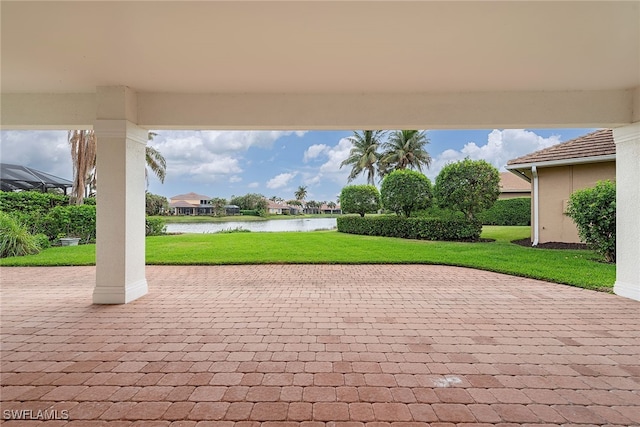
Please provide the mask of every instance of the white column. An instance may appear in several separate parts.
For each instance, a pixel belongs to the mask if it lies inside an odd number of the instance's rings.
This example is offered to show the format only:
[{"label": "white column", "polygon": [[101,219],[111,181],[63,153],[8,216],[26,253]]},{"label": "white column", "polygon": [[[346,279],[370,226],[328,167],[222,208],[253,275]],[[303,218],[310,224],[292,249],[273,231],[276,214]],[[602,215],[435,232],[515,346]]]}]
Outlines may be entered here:
[{"label": "white column", "polygon": [[631,125],[614,129],[613,135],[616,146],[616,193],[617,222],[616,239],[616,282],[613,291],[618,295],[640,301],[640,158],[640,121]]},{"label": "white column", "polygon": [[148,137],[148,131],[135,125],[136,115],[136,93],[124,87],[98,87],[97,100],[97,119],[94,125],[97,139],[97,212],[96,285],[93,295],[93,302],[99,304],[120,304],[132,301],[146,294],[148,290],[145,273],[145,147]]}]

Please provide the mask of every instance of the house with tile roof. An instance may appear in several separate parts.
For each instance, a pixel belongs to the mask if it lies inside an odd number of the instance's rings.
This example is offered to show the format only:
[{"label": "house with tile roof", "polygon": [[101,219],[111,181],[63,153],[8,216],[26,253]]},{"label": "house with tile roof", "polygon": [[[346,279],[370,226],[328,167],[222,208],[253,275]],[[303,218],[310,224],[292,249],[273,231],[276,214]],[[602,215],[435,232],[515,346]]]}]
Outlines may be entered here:
[{"label": "house with tile roof", "polygon": [[499,184],[500,190],[499,199],[507,199],[525,197],[531,197],[531,183],[526,181],[510,172],[502,172],[500,175],[500,180]]},{"label": "house with tile roof", "polygon": [[213,207],[208,203],[211,199],[210,197],[192,192],[190,193],[178,195],[171,197],[169,201],[169,207],[172,214],[177,215],[211,215],[213,212]]},{"label": "house with tile roof", "polygon": [[580,242],[575,224],[565,213],[570,195],[577,190],[594,186],[600,180],[616,180],[616,150],[612,129],[603,129],[588,134],[509,161],[505,169],[531,185],[532,201],[531,239],[534,246],[540,243],[555,242],[576,243]]}]

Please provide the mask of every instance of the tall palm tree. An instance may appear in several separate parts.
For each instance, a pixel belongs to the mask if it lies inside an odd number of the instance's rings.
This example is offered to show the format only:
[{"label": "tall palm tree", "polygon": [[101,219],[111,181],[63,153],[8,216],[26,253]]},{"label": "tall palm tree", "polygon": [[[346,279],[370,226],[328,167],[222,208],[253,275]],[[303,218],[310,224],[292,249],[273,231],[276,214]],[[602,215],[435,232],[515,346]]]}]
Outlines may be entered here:
[{"label": "tall palm tree", "polygon": [[367,177],[367,182],[372,185],[374,184],[376,169],[376,165],[380,157],[378,150],[382,143],[382,139],[386,132],[381,130],[365,130],[360,133],[355,130],[353,135],[347,138],[353,145],[348,157],[341,163],[340,167],[350,165],[352,169],[347,181],[350,182],[362,173],[366,173]]},{"label": "tall palm tree", "polygon": [[[145,155],[146,159],[145,178],[148,186],[148,170],[150,169],[163,184],[166,174],[166,159],[162,155],[156,148],[146,145],[146,151]],[[157,134],[153,132],[149,132],[148,136],[148,140],[151,141]]]},{"label": "tall palm tree", "polygon": [[380,175],[384,175],[393,170],[404,169],[408,168],[412,169],[416,169],[421,172],[423,166],[429,167],[431,163],[432,159],[425,147],[429,142],[425,131],[413,130],[392,131],[387,141],[383,145],[383,152],[380,159],[379,166]]},{"label": "tall palm tree", "polygon": [[73,184],[71,192],[72,200],[76,204],[81,205],[87,194],[87,187],[95,186],[96,146],[96,138],[93,130],[74,130],[68,132],[68,139],[70,146],[73,170]]},{"label": "tall palm tree", "polygon": [[307,186],[299,186],[297,190],[295,191],[294,195],[297,201],[303,201],[306,197],[308,193],[307,192]]},{"label": "tall palm tree", "polygon": [[[93,130],[73,130],[68,132],[68,140],[70,145],[73,169],[73,185],[71,193],[73,199],[76,204],[82,204],[85,196],[86,198],[86,187],[95,188],[97,179],[96,172],[96,159],[97,139]],[[158,150],[148,145],[147,144],[145,156],[146,158],[145,179],[148,177],[148,169],[150,169],[163,184],[166,174],[166,160]],[[151,141],[156,134],[150,131],[148,139]]]}]

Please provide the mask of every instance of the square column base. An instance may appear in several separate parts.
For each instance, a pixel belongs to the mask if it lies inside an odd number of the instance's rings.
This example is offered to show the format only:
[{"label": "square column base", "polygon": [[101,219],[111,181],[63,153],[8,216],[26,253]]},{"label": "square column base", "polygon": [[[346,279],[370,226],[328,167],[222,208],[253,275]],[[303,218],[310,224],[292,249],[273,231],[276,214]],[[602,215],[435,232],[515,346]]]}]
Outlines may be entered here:
[{"label": "square column base", "polygon": [[638,284],[627,283],[616,281],[614,285],[614,293],[617,295],[635,300],[640,301],[640,285]]},{"label": "square column base", "polygon": [[137,299],[144,295],[148,292],[148,287],[146,279],[144,279],[136,282],[126,284],[123,289],[123,285],[107,286],[95,286],[93,294],[93,304],[125,304]]}]

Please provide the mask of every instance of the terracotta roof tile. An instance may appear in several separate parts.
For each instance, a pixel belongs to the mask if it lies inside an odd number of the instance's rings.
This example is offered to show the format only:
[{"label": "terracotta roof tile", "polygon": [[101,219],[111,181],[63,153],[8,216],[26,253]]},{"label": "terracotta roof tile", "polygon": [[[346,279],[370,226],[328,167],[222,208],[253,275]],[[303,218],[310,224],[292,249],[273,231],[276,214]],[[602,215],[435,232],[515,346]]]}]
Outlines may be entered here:
[{"label": "terracotta roof tile", "polygon": [[611,129],[602,129],[574,139],[508,161],[507,165],[513,165],[545,162],[550,161],[574,159],[589,157],[595,157],[615,154],[615,144],[613,138],[613,134]]},{"label": "terracotta roof tile", "polygon": [[190,193],[178,195],[171,197],[171,200],[209,200],[212,199],[208,196],[199,194],[192,192],[190,192]]}]

